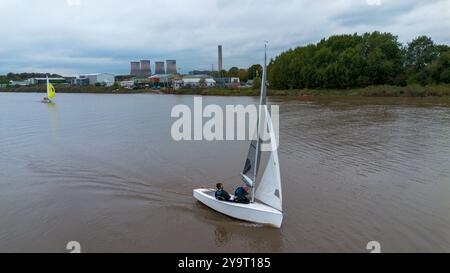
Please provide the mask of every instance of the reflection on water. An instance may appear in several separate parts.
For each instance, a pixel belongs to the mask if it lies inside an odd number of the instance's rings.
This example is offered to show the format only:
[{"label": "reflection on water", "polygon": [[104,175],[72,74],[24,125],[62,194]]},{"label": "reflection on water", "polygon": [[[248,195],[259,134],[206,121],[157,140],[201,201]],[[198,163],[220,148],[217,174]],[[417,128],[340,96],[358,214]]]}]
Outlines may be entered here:
[{"label": "reflection on water", "polygon": [[260,252],[279,252],[283,251],[283,242],[281,232],[281,230],[256,224],[238,221],[224,215],[218,214],[199,202],[195,202],[195,211],[201,211],[201,214],[196,214],[199,218],[200,223],[204,224],[208,224],[214,227],[214,238],[209,238],[205,236],[204,240],[210,240],[214,239],[215,248],[210,251],[224,251],[228,252],[237,251]]},{"label": "reflection on water", "polygon": [[[170,136],[170,111],[175,104],[193,104],[192,96],[60,94],[54,105],[40,104],[40,94],[1,94],[0,98],[0,251],[64,252],[67,242],[75,240],[81,243],[83,251],[130,252],[291,252],[337,252],[366,252],[367,241],[379,241],[383,251],[450,251],[450,186],[450,99],[356,99],[352,98],[295,100],[272,99],[271,103],[280,104],[280,156],[284,195],[285,220],[281,230],[242,222],[217,213],[193,199],[192,188],[213,187],[217,181],[223,181],[230,192],[241,183],[239,177],[248,144],[244,142],[173,142]],[[257,98],[225,97],[205,97],[204,104],[248,104],[257,102]]]},{"label": "reflection on water", "polygon": [[215,241],[217,246],[220,247],[226,244],[230,241],[231,237],[231,235],[232,234],[228,233],[226,229],[222,227],[216,227],[215,232]]}]

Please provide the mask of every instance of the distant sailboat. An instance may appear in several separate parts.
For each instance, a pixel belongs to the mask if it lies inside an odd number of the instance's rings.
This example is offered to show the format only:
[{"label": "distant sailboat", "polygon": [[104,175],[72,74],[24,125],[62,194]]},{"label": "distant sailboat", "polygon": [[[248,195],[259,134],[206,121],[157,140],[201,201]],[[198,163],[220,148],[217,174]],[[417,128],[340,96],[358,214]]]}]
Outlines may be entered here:
[{"label": "distant sailboat", "polygon": [[42,103],[52,103],[51,99],[52,100],[56,95],[56,91],[55,88],[49,81],[48,75],[46,78],[47,96],[43,98]]},{"label": "distant sailboat", "polygon": [[[261,90],[260,107],[257,125],[257,135],[256,140],[251,141],[247,158],[245,163],[243,172],[241,174],[243,182],[252,189],[252,200],[250,204],[243,204],[216,200],[214,189],[196,189],[192,192],[195,198],[207,206],[221,213],[238,219],[261,224],[271,225],[280,228],[283,220],[282,205],[282,196],[281,179],[277,146],[274,129],[271,117],[267,107],[266,98],[267,91],[266,87],[267,77],[267,55],[265,51],[265,57]],[[262,128],[267,128],[270,135],[271,154],[263,174],[258,184],[256,183],[261,157],[261,144],[260,131],[261,129],[260,122],[264,122]]]}]

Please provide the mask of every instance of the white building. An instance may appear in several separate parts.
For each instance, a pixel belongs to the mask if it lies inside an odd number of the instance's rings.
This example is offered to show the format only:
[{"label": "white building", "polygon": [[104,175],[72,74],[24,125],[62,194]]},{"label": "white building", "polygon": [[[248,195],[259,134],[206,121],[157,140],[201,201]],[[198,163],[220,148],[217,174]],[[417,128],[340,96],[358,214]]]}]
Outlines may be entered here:
[{"label": "white building", "polygon": [[27,86],[31,85],[30,81],[28,80],[24,80],[18,81],[10,80],[9,84],[12,86]]},{"label": "white building", "polygon": [[183,78],[183,86],[186,87],[205,87],[210,88],[215,86],[216,85],[216,81],[213,79],[208,77],[198,76],[187,76]]},{"label": "white building", "polygon": [[120,84],[121,87],[124,88],[131,89],[133,88],[135,84],[134,81],[121,81]]},{"label": "white building", "polygon": [[88,79],[89,81],[89,85],[94,85],[99,84],[107,86],[111,86],[114,85],[115,81],[115,75],[108,73],[96,73],[94,74],[88,74],[80,75],[79,79]]}]

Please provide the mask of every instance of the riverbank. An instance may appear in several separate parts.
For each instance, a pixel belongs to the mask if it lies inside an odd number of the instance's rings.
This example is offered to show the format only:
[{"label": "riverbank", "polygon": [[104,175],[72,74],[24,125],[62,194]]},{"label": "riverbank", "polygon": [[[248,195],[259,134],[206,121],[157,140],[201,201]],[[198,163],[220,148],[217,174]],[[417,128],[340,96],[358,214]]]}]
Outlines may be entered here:
[{"label": "riverbank", "polygon": [[[443,84],[439,85],[433,85],[423,86],[419,85],[397,86],[384,85],[350,89],[308,89],[268,90],[268,96],[289,97],[331,96],[376,97],[439,97],[450,96],[450,84]],[[134,89],[132,90],[114,87],[100,87],[88,86],[84,87],[72,86],[57,86],[57,93],[83,93],[106,94],[128,94],[151,93],[158,93],[184,95],[224,96],[260,96],[260,90],[247,88],[232,89],[228,88],[185,88],[177,90]],[[46,92],[45,86],[36,86],[32,87],[12,87],[0,89],[0,92],[15,92],[19,93]]]},{"label": "riverbank", "polygon": [[[427,86],[415,85],[411,85],[403,87],[397,86],[381,85],[383,86],[371,86],[363,88],[349,89],[306,89],[272,90],[268,90],[268,96],[293,97],[324,96],[349,96],[372,97],[437,97],[450,96],[450,85],[433,85]],[[247,89],[226,89],[212,88],[210,89],[182,89],[172,92],[174,94],[198,95],[213,96],[259,96],[260,92],[259,90]]]}]

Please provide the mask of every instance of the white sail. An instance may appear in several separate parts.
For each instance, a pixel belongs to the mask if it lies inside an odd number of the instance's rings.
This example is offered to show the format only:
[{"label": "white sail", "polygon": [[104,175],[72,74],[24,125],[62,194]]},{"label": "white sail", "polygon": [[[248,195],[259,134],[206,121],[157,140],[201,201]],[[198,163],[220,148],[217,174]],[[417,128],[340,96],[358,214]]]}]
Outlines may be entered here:
[{"label": "white sail", "polygon": [[[248,155],[245,163],[244,168],[241,174],[243,182],[248,186],[251,187],[255,186],[254,185],[254,176],[253,176],[256,171],[257,174],[259,167],[259,163],[256,159],[257,155],[257,140],[252,140],[250,144]],[[258,156],[260,153],[259,151]]]},{"label": "white sail", "polygon": [[49,79],[47,74],[46,78],[46,82],[47,92],[47,98],[50,98],[50,94]]},{"label": "white sail", "polygon": [[281,179],[278,154],[277,147],[278,147],[271,117],[266,104],[263,107],[265,114],[265,125],[267,126],[270,136],[271,154],[263,175],[259,183],[255,193],[255,197],[262,202],[282,212],[282,196]]}]

